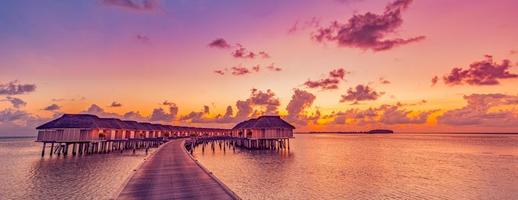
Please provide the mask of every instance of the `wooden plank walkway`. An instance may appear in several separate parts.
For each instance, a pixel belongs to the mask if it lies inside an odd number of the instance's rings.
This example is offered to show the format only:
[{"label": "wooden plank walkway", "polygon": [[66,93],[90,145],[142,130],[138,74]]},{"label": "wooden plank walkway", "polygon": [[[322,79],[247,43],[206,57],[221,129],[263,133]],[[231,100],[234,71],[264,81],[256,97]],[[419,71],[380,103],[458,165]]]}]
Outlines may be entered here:
[{"label": "wooden plank walkway", "polygon": [[132,177],[119,195],[117,199],[212,199],[216,200],[223,199],[237,199],[238,197],[232,194],[230,190],[221,184],[214,178],[201,168],[187,153],[182,145],[185,139],[180,139],[169,142],[160,148],[156,153],[146,160]]}]

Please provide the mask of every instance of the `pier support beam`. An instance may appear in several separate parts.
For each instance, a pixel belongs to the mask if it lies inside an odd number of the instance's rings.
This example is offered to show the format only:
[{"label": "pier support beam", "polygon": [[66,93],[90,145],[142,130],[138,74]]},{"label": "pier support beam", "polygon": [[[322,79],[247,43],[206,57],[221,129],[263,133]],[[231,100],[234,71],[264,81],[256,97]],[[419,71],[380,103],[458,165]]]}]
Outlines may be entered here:
[{"label": "pier support beam", "polygon": [[45,143],[44,141],[42,151],[42,155],[40,156],[44,157],[46,145],[46,141]]}]

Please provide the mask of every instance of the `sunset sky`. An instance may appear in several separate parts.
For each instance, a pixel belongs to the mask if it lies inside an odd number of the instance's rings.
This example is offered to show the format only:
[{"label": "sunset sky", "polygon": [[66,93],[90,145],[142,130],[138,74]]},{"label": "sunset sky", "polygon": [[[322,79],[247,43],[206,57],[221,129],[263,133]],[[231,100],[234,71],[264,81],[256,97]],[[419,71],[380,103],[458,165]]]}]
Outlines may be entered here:
[{"label": "sunset sky", "polygon": [[297,131],[360,131],[375,128],[388,128],[403,132],[518,132],[518,16],[516,0],[391,0],[246,0],[94,0],[72,1],[38,0],[5,0],[0,2],[0,135],[35,135],[35,126],[66,113],[89,113],[103,116],[181,125],[231,128],[236,122],[262,114],[282,116],[297,127]]}]

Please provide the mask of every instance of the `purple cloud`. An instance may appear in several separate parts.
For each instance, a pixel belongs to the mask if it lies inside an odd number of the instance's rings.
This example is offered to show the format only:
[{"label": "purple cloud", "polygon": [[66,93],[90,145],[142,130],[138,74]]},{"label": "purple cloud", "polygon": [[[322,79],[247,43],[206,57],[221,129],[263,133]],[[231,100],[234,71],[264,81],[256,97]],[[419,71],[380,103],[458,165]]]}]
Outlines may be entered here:
[{"label": "purple cloud", "polygon": [[231,68],[232,72],[232,75],[238,76],[242,75],[246,75],[247,74],[252,73],[248,68],[240,66],[236,66]]},{"label": "purple cloud", "polygon": [[171,122],[175,119],[178,113],[178,108],[175,104],[171,104],[169,107],[169,109],[167,113],[163,108],[155,108],[152,113],[149,119],[151,121]]},{"label": "purple cloud", "polygon": [[216,39],[207,45],[210,47],[215,48],[226,49],[231,48],[231,46],[226,40],[222,38],[217,38],[219,39]]},{"label": "purple cloud", "polygon": [[151,41],[149,37],[144,35],[138,34],[136,37],[137,40],[143,43],[150,43],[150,41]]},{"label": "purple cloud", "polygon": [[305,113],[304,115],[304,110],[310,107],[313,103],[316,98],[316,96],[306,91],[298,89],[295,89],[291,99],[286,108],[287,112],[288,110],[287,120],[294,123],[299,124],[305,125],[307,123],[308,117]]},{"label": "purple cloud", "polygon": [[146,11],[154,10],[158,8],[158,0],[102,0],[103,5],[124,8],[133,10]]},{"label": "purple cloud", "polygon": [[1,100],[0,101],[6,101],[10,103],[11,103],[14,108],[19,108],[25,106],[26,106],[27,103],[21,99],[19,98],[8,96],[5,98],[7,99]]},{"label": "purple cloud", "polygon": [[34,92],[36,88],[36,85],[32,84],[22,84],[15,80],[16,81],[11,81],[7,83],[0,83],[0,95],[18,95],[27,93]]},{"label": "purple cloud", "polygon": [[111,103],[110,107],[122,107],[122,104],[118,102],[115,101]]},{"label": "purple cloud", "polygon": [[376,14],[369,12],[362,14],[357,14],[350,18],[347,23],[342,23],[335,21],[328,27],[318,29],[313,35],[313,39],[319,42],[329,41],[332,42],[336,42],[339,46],[346,47],[358,48],[366,50],[379,51],[388,50],[401,45],[419,41],[425,39],[425,36],[419,36],[406,39],[399,38],[387,39],[386,35],[394,32],[402,25],[403,21],[401,14],[412,2],[412,0],[396,0],[386,6],[383,14]]},{"label": "purple cloud", "polygon": [[214,70],[214,73],[221,75],[224,75],[225,73],[225,71],[223,70]]},{"label": "purple cloud", "polygon": [[351,102],[370,101],[376,100],[385,93],[381,92],[377,92],[375,91],[371,88],[369,86],[360,84],[361,85],[358,85],[354,88],[350,88],[347,90],[347,94],[341,96],[341,98],[340,102]]},{"label": "purple cloud", "polygon": [[340,69],[335,69],[331,71],[328,73],[328,77],[320,79],[315,81],[309,80],[304,83],[304,85],[308,88],[319,88],[323,90],[329,90],[338,89],[338,86],[340,82],[344,80],[345,74],[349,73],[342,68],[338,68]]},{"label": "purple cloud", "polygon": [[468,69],[464,69],[456,67],[452,69],[448,75],[443,76],[444,83],[451,86],[464,84],[473,85],[496,85],[500,84],[500,79],[511,79],[518,78],[518,74],[515,74],[509,71],[512,66],[511,62],[506,59],[499,64],[493,61],[493,57],[489,55],[485,55],[486,59],[481,61],[473,62],[475,63],[470,64]]},{"label": "purple cloud", "polygon": [[[253,73],[257,73],[261,71],[261,65],[255,65],[251,67],[247,67],[239,65],[231,68],[230,69],[230,73],[235,76],[239,76]],[[275,64],[273,63],[271,64],[266,66],[266,68],[267,70],[277,72],[282,71],[282,68],[275,66]],[[215,73],[219,75],[225,75],[228,70],[229,72],[229,69],[225,68],[226,69],[219,69],[212,71]]]},{"label": "purple cloud", "polygon": [[55,104],[52,104],[46,107],[42,109],[44,110],[49,111],[56,111],[60,109],[61,107],[59,105]]},{"label": "purple cloud", "polygon": [[438,83],[439,79],[439,77],[438,76],[434,76],[431,81],[432,85],[433,86],[434,86]]}]

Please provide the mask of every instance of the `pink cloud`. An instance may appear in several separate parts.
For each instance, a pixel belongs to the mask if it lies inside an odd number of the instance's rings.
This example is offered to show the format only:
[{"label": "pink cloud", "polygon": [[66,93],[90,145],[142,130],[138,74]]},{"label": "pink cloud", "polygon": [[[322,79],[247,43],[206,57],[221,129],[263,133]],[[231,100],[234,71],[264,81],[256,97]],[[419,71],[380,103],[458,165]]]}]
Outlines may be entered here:
[{"label": "pink cloud", "polygon": [[309,80],[304,83],[305,86],[309,88],[319,88],[323,90],[329,90],[338,89],[338,86],[340,82],[344,80],[345,74],[349,73],[342,68],[338,68],[340,69],[335,69],[331,71],[328,73],[328,77],[320,79],[315,81]]},{"label": "pink cloud", "polygon": [[341,96],[341,98],[340,102],[351,102],[370,101],[376,100],[385,93],[381,92],[377,92],[375,91],[367,85],[363,85],[361,84],[359,85],[358,85],[354,88],[350,88],[347,90],[347,94]]},{"label": "pink cloud", "polygon": [[346,124],[346,123],[359,125],[374,124],[398,125],[403,124],[425,124],[432,113],[436,112],[435,110],[425,111],[412,111],[405,109],[403,104],[398,103],[394,105],[385,104],[378,107],[372,108],[368,108],[363,110],[359,109],[351,109],[344,111],[333,113],[329,115],[324,116],[324,118],[328,118],[335,119],[330,123],[335,124]]},{"label": "pink cloud", "polygon": [[217,38],[219,39],[216,39],[207,45],[210,47],[215,48],[226,49],[231,48],[231,46],[226,40],[222,38]]},{"label": "pink cloud", "polygon": [[453,68],[449,74],[444,76],[443,79],[444,83],[451,86],[456,85],[466,84],[471,85],[496,85],[500,84],[499,79],[511,79],[518,78],[518,74],[515,74],[509,71],[512,66],[511,62],[506,59],[499,64],[493,61],[493,57],[489,55],[485,55],[486,59],[481,61],[473,62],[475,63],[470,64],[468,69],[457,68]]},{"label": "pink cloud", "polygon": [[507,127],[514,127],[518,122],[518,115],[515,110],[509,109],[495,109],[493,108],[504,106],[518,106],[518,96],[495,93],[496,94],[474,94],[463,96],[467,103],[467,105],[461,108],[450,110],[437,118],[439,124],[444,124],[453,125],[470,126],[468,125],[477,126]]},{"label": "pink cloud", "polygon": [[224,75],[226,73],[222,70],[214,70],[214,73],[221,75]]},{"label": "pink cloud", "polygon": [[383,85],[390,84],[391,84],[391,82],[383,77],[380,77],[378,81],[379,81],[380,84],[385,84]]},{"label": "pink cloud", "polygon": [[398,38],[386,39],[386,35],[394,32],[402,25],[403,21],[401,14],[408,7],[412,0],[396,0],[386,6],[383,14],[377,14],[369,12],[362,14],[356,14],[345,23],[342,23],[335,21],[328,27],[318,29],[316,33],[313,34],[313,39],[319,42],[329,41],[334,42],[343,47],[350,47],[364,49],[369,49],[373,51],[379,51],[388,50],[401,45],[419,41],[426,38],[423,36],[419,36],[406,39]]},{"label": "pink cloud", "polygon": [[[235,76],[239,76],[249,74],[255,73],[259,73],[261,70],[262,66],[258,64],[251,67],[249,67],[241,66],[241,65],[230,68],[231,74]],[[282,68],[275,66],[275,64],[273,63],[271,64],[266,66],[266,68],[267,70],[277,72],[282,71]],[[228,70],[227,68],[223,69],[219,69],[212,71],[215,73],[221,75],[225,75]]]},{"label": "pink cloud", "polygon": [[18,82],[20,81],[14,80],[16,81],[11,81],[7,83],[0,83],[0,95],[18,95],[33,92],[36,90],[36,85],[32,84],[23,84]]},{"label": "pink cloud", "polygon": [[238,76],[247,74],[252,73],[248,68],[240,66],[236,66],[231,68],[232,72],[232,75]]},{"label": "pink cloud", "polygon": [[286,116],[287,120],[293,123],[305,125],[310,117],[308,117],[305,113],[304,115],[304,110],[310,107],[313,103],[316,98],[316,96],[306,91],[298,89],[295,89],[291,99],[286,108],[287,112],[288,110],[288,115]]}]

